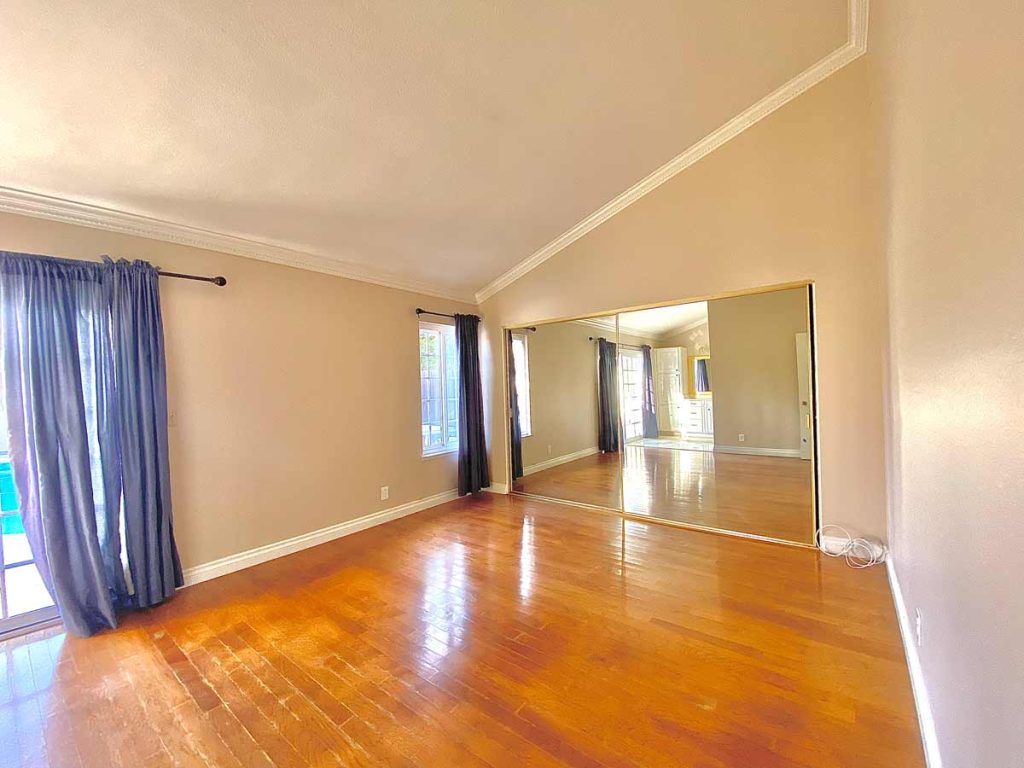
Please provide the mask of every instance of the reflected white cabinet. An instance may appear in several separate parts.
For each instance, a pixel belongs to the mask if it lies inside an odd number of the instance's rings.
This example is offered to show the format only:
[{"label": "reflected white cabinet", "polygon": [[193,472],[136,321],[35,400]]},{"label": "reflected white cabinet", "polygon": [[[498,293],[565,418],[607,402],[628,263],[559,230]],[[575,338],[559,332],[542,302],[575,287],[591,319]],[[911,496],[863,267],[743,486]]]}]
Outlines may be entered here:
[{"label": "reflected white cabinet", "polygon": [[686,410],[685,433],[688,438],[701,440],[708,439],[713,439],[714,430],[713,423],[713,403],[711,398],[686,399]]},{"label": "reflected white cabinet", "polygon": [[686,355],[686,349],[682,347],[654,348],[654,358],[656,401],[656,411],[659,433],[677,434],[685,431],[686,414],[684,410],[684,397],[683,393]]}]

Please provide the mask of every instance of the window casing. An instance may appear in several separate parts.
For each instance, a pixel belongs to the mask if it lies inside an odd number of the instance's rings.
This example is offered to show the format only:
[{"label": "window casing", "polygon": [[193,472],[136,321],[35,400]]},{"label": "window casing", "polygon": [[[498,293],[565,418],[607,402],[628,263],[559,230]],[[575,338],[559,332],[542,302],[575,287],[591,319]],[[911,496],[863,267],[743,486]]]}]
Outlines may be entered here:
[{"label": "window casing", "polygon": [[419,327],[420,380],[421,392],[421,449],[424,456],[457,451],[459,444],[459,371],[454,326],[421,321]]},{"label": "window casing", "polygon": [[529,366],[529,354],[527,333],[518,331],[511,334],[512,352],[515,369],[515,383],[519,412],[519,420],[521,436],[525,438],[532,434],[532,417]]}]

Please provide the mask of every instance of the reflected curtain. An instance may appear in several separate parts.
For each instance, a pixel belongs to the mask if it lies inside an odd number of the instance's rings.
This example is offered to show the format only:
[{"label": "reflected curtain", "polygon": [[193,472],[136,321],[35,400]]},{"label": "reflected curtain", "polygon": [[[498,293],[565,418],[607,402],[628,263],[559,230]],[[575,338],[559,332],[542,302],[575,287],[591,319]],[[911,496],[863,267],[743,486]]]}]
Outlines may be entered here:
[{"label": "reflected curtain", "polygon": [[598,436],[599,448],[602,452],[618,452],[620,445],[620,428],[618,395],[617,354],[615,344],[599,337],[598,345],[599,432]]},{"label": "reflected curtain", "polygon": [[516,370],[512,344],[512,331],[506,331],[506,346],[508,362],[507,366],[508,374],[508,386],[510,405],[511,464],[513,481],[523,477],[522,437],[516,380]]},{"label": "reflected curtain", "polygon": [[698,392],[707,392],[711,390],[708,366],[708,359],[701,358],[695,361],[695,390]]},{"label": "reflected curtain", "polygon": [[[96,263],[0,252],[0,356],[11,446],[11,460],[26,532],[36,564],[69,632],[84,636],[115,625],[117,608],[152,604],[171,594],[182,578],[171,530],[166,449],[166,401],[162,334],[154,268],[143,263]],[[136,536],[155,514],[166,529],[156,556],[170,580],[152,588],[152,560]],[[161,503],[154,506],[139,489],[160,489]],[[132,318],[145,294],[139,283],[149,283],[148,308]],[[126,579],[121,537],[122,521],[127,534],[126,551],[130,577]],[[148,376],[148,394],[140,397],[137,382]]]},{"label": "reflected curtain", "polygon": [[659,437],[656,409],[653,377],[652,348],[648,345],[642,345],[643,373],[642,404],[643,434],[644,438],[655,438]]},{"label": "reflected curtain", "polygon": [[459,361],[459,439],[458,492],[460,496],[477,492],[490,485],[490,480],[485,435],[479,353],[479,316],[455,314],[455,330]]}]

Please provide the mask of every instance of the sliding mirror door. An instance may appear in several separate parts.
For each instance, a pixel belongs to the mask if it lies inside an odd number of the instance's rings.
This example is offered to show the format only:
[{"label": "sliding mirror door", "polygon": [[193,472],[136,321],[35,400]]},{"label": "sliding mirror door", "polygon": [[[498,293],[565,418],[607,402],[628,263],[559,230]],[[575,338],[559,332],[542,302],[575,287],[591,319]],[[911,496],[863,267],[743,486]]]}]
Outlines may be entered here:
[{"label": "sliding mirror door", "polygon": [[624,438],[623,461],[624,512],[673,522],[805,544],[812,544],[815,530],[812,380],[808,288],[797,288],[625,313],[619,315],[619,385]]},{"label": "sliding mirror door", "polygon": [[620,429],[615,323],[614,318],[553,323],[506,331],[506,346],[510,416],[512,487],[514,492],[615,510],[621,510]]}]

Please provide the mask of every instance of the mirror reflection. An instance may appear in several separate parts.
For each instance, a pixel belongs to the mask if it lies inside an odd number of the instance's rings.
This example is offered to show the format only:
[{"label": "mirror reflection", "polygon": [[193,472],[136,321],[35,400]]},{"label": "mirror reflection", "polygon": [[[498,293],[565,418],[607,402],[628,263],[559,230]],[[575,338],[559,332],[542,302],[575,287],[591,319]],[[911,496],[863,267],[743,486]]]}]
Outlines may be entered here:
[{"label": "mirror reflection", "polygon": [[812,360],[810,342],[808,288],[802,287],[623,313],[616,317],[538,326],[536,331],[516,331],[509,335],[515,373],[514,390],[519,394],[522,470],[513,483],[513,491],[590,504],[663,521],[807,544],[814,541]]},{"label": "mirror reflection", "polygon": [[513,491],[616,510],[621,509],[620,435],[618,407],[618,374],[615,348],[615,318],[546,324],[508,331],[507,338]]}]

